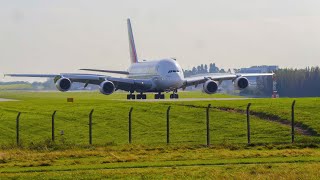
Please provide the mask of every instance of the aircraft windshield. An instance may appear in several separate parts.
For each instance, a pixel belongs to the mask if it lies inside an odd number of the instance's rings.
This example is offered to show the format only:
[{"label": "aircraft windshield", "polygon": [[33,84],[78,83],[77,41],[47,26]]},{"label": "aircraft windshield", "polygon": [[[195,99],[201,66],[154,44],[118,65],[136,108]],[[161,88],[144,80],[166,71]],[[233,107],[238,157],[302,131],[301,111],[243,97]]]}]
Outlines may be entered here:
[{"label": "aircraft windshield", "polygon": [[178,70],[169,70],[168,74],[169,73],[178,72],[181,72]]}]

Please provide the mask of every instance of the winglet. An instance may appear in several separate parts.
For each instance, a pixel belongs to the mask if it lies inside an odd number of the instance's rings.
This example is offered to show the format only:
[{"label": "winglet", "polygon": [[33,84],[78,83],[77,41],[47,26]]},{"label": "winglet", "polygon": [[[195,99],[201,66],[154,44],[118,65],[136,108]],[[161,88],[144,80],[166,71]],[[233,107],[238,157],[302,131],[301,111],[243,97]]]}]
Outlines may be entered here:
[{"label": "winglet", "polygon": [[135,46],[133,34],[130,20],[128,17],[127,21],[128,31],[129,43],[129,47],[130,55],[131,63],[138,63],[138,59]]}]

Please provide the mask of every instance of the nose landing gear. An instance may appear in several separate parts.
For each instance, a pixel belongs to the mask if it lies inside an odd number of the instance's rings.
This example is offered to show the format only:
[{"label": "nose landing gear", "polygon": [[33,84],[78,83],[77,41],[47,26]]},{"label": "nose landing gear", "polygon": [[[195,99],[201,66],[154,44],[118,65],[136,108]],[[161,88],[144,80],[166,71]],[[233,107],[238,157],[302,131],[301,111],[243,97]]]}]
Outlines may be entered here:
[{"label": "nose landing gear", "polygon": [[178,93],[177,95],[177,90],[174,90],[172,95],[171,93],[170,95],[170,99],[178,99],[179,97]]}]

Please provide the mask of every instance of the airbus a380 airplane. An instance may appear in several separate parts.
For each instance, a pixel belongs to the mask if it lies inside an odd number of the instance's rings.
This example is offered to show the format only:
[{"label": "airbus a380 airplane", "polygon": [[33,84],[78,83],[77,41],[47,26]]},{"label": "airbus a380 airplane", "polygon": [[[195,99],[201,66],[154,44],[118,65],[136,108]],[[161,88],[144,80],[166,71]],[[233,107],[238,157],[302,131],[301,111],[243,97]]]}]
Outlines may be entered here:
[{"label": "airbus a380 airplane", "polygon": [[[129,42],[131,65],[127,71],[99,70],[97,69],[80,69],[82,70],[99,72],[104,73],[114,73],[127,75],[127,78],[119,78],[110,76],[94,74],[77,74],[73,73],[51,74],[7,74],[4,76],[21,77],[39,77],[54,78],[57,89],[63,92],[70,90],[72,83],[77,82],[85,83],[84,88],[89,84],[99,85],[101,94],[109,95],[118,90],[128,91],[127,99],[146,99],[146,92],[155,92],[155,99],[165,99],[163,92],[173,92],[170,96],[170,98],[175,99],[179,98],[177,91],[179,89],[184,89],[188,86],[196,86],[203,83],[203,91],[209,94],[217,92],[219,84],[224,80],[232,80],[236,89],[245,89],[249,84],[247,77],[252,76],[272,76],[272,73],[239,74],[210,74],[206,76],[200,76],[188,78],[184,77],[183,71],[179,64],[172,58],[149,61],[139,61],[137,55],[132,31],[130,19],[127,19]],[[135,97],[134,92],[138,93]]]}]

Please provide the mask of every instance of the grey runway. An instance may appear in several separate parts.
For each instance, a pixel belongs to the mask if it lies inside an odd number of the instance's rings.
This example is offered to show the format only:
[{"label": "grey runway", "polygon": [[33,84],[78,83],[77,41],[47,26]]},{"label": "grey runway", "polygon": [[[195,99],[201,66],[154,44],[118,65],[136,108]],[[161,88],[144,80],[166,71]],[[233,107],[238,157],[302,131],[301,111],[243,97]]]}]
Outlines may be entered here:
[{"label": "grey runway", "polygon": [[141,99],[129,100],[125,99],[121,100],[122,99],[118,99],[116,100],[125,101],[129,101],[146,102],[171,102],[188,101],[223,101],[238,100],[242,100],[255,99],[253,98],[183,98],[179,99]]},{"label": "grey runway", "polygon": [[18,100],[10,99],[0,98],[0,102],[11,101],[16,101]]}]

